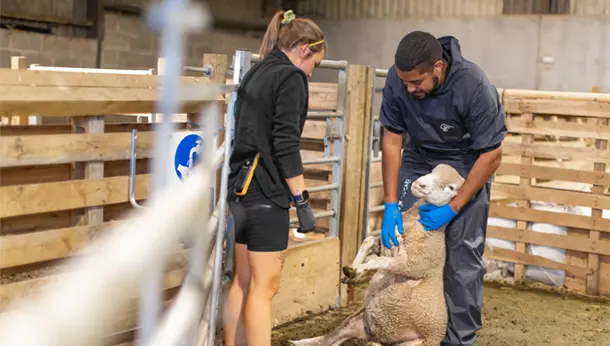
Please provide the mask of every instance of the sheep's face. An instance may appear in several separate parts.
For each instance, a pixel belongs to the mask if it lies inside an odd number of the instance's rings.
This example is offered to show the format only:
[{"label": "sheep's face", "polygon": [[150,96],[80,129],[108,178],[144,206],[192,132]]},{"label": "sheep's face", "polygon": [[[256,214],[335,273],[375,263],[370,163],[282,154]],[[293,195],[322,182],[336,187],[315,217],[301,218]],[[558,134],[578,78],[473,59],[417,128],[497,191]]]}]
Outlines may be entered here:
[{"label": "sheep's face", "polygon": [[451,201],[463,184],[465,180],[455,169],[448,165],[444,164],[439,164],[434,168],[432,172],[419,178],[412,183],[411,188],[411,192],[415,197],[422,198],[428,203],[438,206],[443,206]]}]

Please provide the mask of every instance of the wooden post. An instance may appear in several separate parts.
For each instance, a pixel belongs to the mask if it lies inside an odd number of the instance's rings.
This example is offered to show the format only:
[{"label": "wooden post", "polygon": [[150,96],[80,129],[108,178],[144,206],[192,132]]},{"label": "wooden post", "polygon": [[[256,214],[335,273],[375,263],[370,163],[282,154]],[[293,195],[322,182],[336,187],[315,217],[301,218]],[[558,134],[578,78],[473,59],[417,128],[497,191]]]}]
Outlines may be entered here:
[{"label": "wooden post", "polygon": [[[348,69],[346,109],[345,116],[346,135],[343,153],[345,155],[342,176],[341,216],[339,234],[341,241],[341,267],[351,264],[359,248],[361,237],[364,202],[362,198],[364,186],[362,184],[366,166],[366,159],[368,151],[366,140],[369,132],[372,97],[371,93],[373,82],[374,69],[363,65],[350,65]],[[341,305],[346,304],[346,295],[344,291],[344,285],[341,285]]]},{"label": "wooden post", "polygon": [[[165,58],[161,57],[159,59],[158,57],[157,70],[157,75],[163,75],[165,67]],[[151,118],[151,123],[157,123],[162,122],[163,113],[152,113]]]},{"label": "wooden post", "polygon": [[[228,69],[228,56],[223,54],[204,54],[203,59],[203,67],[209,64],[212,67],[213,71],[211,78],[212,83],[217,84],[226,84],[227,73]],[[222,170],[218,169],[216,176],[216,199],[220,198],[220,186]],[[226,107],[219,113],[219,117],[217,121],[218,126],[221,127],[225,122]],[[217,136],[217,146],[220,146],[224,141],[224,131],[219,129]]]},{"label": "wooden post", "polygon": [[[16,70],[27,70],[27,58],[23,56],[11,56],[11,69]],[[21,115],[13,115],[10,124],[13,125],[24,125],[28,124],[28,115],[24,115],[20,114]]]},{"label": "wooden post", "polygon": [[[587,264],[588,269],[592,270],[592,274],[587,276],[586,285],[586,293],[590,295],[596,295],[599,293],[600,273],[600,266],[599,255],[589,253]],[[606,140],[595,139],[595,148],[606,150],[608,149],[608,141]],[[594,185],[591,190],[591,194],[598,195],[604,195],[604,185]],[[589,239],[592,241],[600,241],[600,231],[591,230],[589,233]],[[605,172],[606,170],[606,164],[595,162],[594,165],[594,171]],[[592,208],[591,215],[592,218],[602,218],[602,209]],[[608,126],[608,118],[598,118],[597,123],[599,127]],[[592,87],[592,93],[600,93],[600,87]]]},{"label": "wooden post", "polygon": [[[523,283],[525,280],[525,267],[523,264],[515,263],[514,279],[516,283]],[[526,145],[529,144],[533,144],[534,140],[534,134],[522,134],[522,143]],[[520,177],[520,185],[523,189],[531,186],[532,178]],[[526,253],[526,244],[522,242],[516,242],[516,252],[521,253]],[[517,228],[527,233],[528,222],[519,220],[517,223]],[[521,165],[533,165],[533,157],[521,157]],[[528,121],[530,122],[534,121],[534,115],[531,113],[523,113],[522,116],[523,121]],[[518,206],[521,208],[529,208],[531,203],[527,200],[518,201]]]}]

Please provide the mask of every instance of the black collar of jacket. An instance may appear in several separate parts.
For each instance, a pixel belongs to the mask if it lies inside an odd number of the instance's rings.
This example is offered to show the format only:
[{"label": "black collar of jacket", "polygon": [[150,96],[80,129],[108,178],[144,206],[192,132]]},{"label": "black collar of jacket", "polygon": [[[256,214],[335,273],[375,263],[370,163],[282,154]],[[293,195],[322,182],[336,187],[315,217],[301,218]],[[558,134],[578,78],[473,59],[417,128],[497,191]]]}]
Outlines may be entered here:
[{"label": "black collar of jacket", "polygon": [[284,52],[277,48],[274,48],[265,58],[266,60],[273,61],[281,62],[289,64],[293,64],[289,58]]}]

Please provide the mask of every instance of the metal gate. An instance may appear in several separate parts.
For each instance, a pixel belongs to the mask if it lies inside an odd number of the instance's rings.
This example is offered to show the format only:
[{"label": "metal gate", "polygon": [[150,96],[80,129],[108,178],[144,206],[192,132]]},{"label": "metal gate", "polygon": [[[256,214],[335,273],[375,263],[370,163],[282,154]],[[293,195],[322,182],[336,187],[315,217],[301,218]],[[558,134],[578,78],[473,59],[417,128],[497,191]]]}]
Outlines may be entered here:
[{"label": "metal gate", "polygon": [[[369,203],[371,196],[372,189],[383,189],[383,182],[379,181],[371,182],[371,167],[375,164],[381,164],[381,155],[383,132],[383,127],[379,120],[379,106],[372,102],[371,105],[371,122],[370,131],[368,137],[368,148],[366,164],[365,190],[364,213],[362,228],[362,242],[369,234],[377,234],[381,231],[377,229],[369,231],[369,217],[374,214],[383,213],[384,208],[382,199],[381,204],[369,208]],[[386,78],[389,70],[379,69],[375,69],[375,79],[373,83],[374,98],[379,98],[383,89],[378,82],[380,78]]]}]

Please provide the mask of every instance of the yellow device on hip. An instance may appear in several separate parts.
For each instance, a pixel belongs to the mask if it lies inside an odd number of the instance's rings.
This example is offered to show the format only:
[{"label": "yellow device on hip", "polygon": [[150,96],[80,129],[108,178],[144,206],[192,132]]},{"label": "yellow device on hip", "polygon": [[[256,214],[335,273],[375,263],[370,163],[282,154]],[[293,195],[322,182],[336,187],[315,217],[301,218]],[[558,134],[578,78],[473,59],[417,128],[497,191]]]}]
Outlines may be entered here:
[{"label": "yellow device on hip", "polygon": [[234,191],[235,195],[240,196],[244,196],[246,195],[250,185],[256,168],[260,157],[260,153],[257,153],[253,161],[247,160],[244,164],[240,169],[240,171],[236,179]]}]

